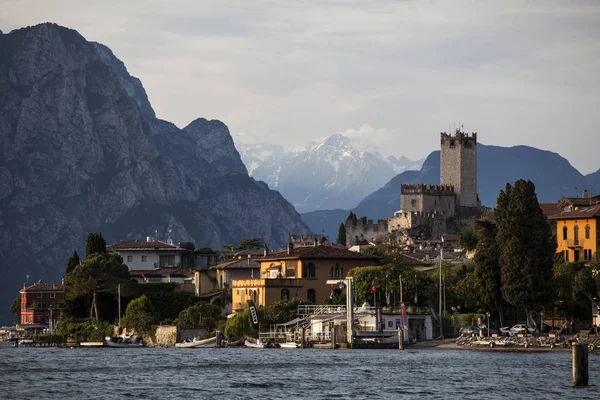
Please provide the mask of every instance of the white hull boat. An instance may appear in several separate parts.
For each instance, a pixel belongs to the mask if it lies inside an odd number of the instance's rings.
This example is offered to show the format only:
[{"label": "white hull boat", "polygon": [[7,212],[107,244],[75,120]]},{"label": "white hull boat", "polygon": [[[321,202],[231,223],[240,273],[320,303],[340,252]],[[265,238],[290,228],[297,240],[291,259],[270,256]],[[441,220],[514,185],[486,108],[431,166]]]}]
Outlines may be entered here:
[{"label": "white hull boat", "polygon": [[210,338],[202,340],[198,340],[197,338],[194,338],[194,340],[180,343],[176,343],[175,346],[177,348],[212,348],[216,347],[217,341],[217,336]]},{"label": "white hull boat", "polygon": [[294,342],[287,342],[283,343],[279,343],[279,344],[281,348],[290,349],[296,349],[300,347],[299,344],[298,344]]},{"label": "white hull boat", "polygon": [[245,346],[251,348],[263,348],[266,346],[261,341],[247,340],[245,340]]}]

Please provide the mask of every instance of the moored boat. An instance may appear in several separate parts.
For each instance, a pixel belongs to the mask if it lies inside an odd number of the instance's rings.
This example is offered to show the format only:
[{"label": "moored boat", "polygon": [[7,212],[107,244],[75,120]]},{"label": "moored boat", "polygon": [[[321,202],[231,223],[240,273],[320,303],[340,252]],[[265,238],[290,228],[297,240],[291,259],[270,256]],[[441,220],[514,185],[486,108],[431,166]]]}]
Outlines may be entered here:
[{"label": "moored boat", "polygon": [[294,342],[285,342],[283,343],[279,343],[279,344],[281,348],[290,349],[295,349],[300,347],[299,344],[298,344]]},{"label": "moored boat", "polygon": [[34,345],[34,339],[31,337],[25,337],[18,341],[18,345],[21,346],[30,346]]},{"label": "moored boat", "polygon": [[264,348],[265,346],[265,345],[260,339],[256,340],[254,340],[246,339],[244,343],[245,346],[251,348]]},{"label": "moored boat", "polygon": [[181,343],[176,343],[174,347],[181,348],[207,348],[216,347],[217,341],[217,336],[210,338],[201,340],[195,337],[193,340],[187,340]]}]

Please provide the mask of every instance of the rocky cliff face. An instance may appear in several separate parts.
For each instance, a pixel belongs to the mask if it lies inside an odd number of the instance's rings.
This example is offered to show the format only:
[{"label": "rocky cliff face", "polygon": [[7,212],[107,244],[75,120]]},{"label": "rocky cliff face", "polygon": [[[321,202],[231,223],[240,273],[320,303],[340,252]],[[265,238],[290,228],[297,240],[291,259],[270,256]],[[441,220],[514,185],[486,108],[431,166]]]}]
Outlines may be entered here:
[{"label": "rocky cliff face", "polygon": [[60,280],[68,255],[75,249],[81,249],[86,234],[91,231],[101,231],[109,243],[127,238],[141,238],[156,231],[163,240],[169,228],[175,241],[193,241],[199,246],[217,247],[247,237],[264,237],[272,248],[285,245],[289,232],[309,232],[292,205],[265,184],[249,177],[226,126],[218,121],[196,120],[184,129],[156,118],[140,81],[129,75],[123,63],[105,46],[87,41],[75,31],[52,24],[43,24],[0,35],[0,267],[4,278],[0,283],[0,320],[6,322],[8,305],[28,275],[33,279]]}]

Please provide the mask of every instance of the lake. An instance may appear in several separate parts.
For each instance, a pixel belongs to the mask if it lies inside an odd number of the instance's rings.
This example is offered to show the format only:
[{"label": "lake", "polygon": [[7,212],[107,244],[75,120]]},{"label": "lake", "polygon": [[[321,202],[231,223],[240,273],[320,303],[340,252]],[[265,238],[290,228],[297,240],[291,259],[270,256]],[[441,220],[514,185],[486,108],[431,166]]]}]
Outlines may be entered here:
[{"label": "lake", "polygon": [[571,352],[519,353],[424,349],[404,350],[303,350],[229,348],[221,349],[109,349],[13,348],[4,343],[0,347],[0,399],[101,399],[128,398],[162,399],[195,398],[257,398],[261,399],[294,398],[428,398],[504,399],[515,398],[544,399],[557,396],[561,398],[597,398],[599,389],[597,383],[600,378],[600,356],[589,354],[589,388],[571,388]]}]

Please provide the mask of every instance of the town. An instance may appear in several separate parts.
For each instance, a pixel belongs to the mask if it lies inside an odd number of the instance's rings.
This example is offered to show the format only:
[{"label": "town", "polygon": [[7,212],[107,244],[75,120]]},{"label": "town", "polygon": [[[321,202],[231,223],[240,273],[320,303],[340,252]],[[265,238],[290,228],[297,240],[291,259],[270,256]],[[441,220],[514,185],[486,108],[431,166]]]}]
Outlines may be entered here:
[{"label": "town", "polygon": [[2,338],[23,346],[107,346],[218,347],[225,346],[313,348],[397,348],[450,339],[455,346],[517,347],[566,347],[571,342],[585,342],[593,349],[600,344],[597,330],[599,287],[597,248],[600,238],[600,196],[590,196],[584,188],[580,196],[557,199],[555,203],[538,203],[533,184],[528,181],[507,182],[494,209],[482,206],[477,191],[477,133],[467,134],[458,129],[452,133],[440,133],[440,184],[402,185],[398,211],[391,217],[375,222],[352,213],[340,225],[337,240],[318,234],[289,234],[286,249],[269,249],[260,237],[243,239],[239,244],[213,249],[156,235],[107,244],[99,232],[87,235],[84,258],[76,252],[66,261],[63,282],[26,281],[11,306],[17,324],[0,330]]}]

